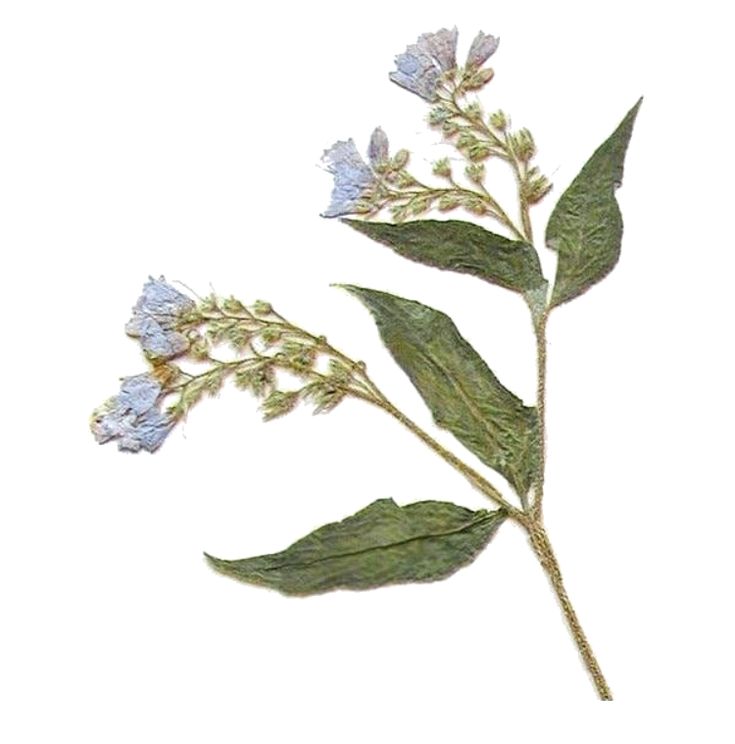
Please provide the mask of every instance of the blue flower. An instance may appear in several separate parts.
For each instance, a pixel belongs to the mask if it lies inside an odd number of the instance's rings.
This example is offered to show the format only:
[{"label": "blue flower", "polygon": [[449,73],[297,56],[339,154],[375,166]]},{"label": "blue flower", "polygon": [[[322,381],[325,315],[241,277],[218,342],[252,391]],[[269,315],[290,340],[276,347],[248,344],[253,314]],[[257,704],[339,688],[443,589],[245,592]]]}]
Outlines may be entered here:
[{"label": "blue flower", "polygon": [[354,213],[358,202],[366,190],[376,183],[376,178],[374,172],[364,161],[357,150],[353,140],[338,141],[332,147],[325,151],[322,160],[328,171],[334,175],[334,186],[329,207],[321,216],[327,217],[336,217]]},{"label": "blue flower", "polygon": [[426,33],[421,35],[415,44],[408,46],[405,52],[395,58],[397,70],[388,75],[392,81],[431,102],[436,99],[438,87],[442,73],[450,71],[456,67],[457,28],[450,30],[442,29],[435,33]]},{"label": "blue flower", "polygon": [[163,276],[156,280],[151,277],[144,286],[142,294],[133,309],[133,315],[126,325],[125,330],[129,335],[140,339],[143,349],[152,357],[159,359],[170,359],[183,353],[188,349],[189,343],[185,336],[177,330],[183,315],[194,310],[196,306],[192,300],[167,283]]},{"label": "blue flower", "polygon": [[473,41],[468,54],[466,65],[468,67],[474,67],[478,68],[483,65],[496,50],[499,44],[499,39],[480,31]]},{"label": "blue flower", "polygon": [[143,449],[152,453],[160,446],[173,427],[175,422],[157,408],[161,392],[161,385],[149,374],[141,374],[136,376],[124,378],[118,395],[108,400],[92,414],[91,428],[96,440],[101,444],[114,440],[118,440],[118,448],[122,451],[138,452]]}]

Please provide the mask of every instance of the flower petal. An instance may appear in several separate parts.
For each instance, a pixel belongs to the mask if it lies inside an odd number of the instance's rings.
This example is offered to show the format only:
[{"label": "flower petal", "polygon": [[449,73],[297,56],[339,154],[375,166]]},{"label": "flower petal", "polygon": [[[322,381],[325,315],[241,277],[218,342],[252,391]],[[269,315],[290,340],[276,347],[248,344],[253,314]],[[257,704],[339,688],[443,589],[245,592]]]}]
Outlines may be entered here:
[{"label": "flower petal", "polygon": [[456,49],[458,33],[456,27],[451,30],[445,28],[433,33],[424,33],[418,38],[416,43],[408,46],[405,52],[395,58],[397,70],[388,74],[392,81],[431,102],[435,100],[441,74],[456,68]]},{"label": "flower petal", "polygon": [[156,379],[149,374],[140,374],[135,376],[124,378],[121,385],[121,389],[117,399],[120,406],[138,416],[150,410],[156,403],[161,392],[161,386]]},{"label": "flower petal", "polygon": [[394,82],[428,101],[434,102],[441,73],[439,68],[432,57],[423,52],[417,45],[410,45],[403,54],[398,55],[395,59],[397,70],[389,74],[389,78]]},{"label": "flower petal", "polygon": [[443,28],[434,33],[426,33],[421,35],[417,42],[417,46],[423,50],[436,61],[442,71],[446,72],[456,67],[456,50],[458,34],[457,27],[450,30]]}]

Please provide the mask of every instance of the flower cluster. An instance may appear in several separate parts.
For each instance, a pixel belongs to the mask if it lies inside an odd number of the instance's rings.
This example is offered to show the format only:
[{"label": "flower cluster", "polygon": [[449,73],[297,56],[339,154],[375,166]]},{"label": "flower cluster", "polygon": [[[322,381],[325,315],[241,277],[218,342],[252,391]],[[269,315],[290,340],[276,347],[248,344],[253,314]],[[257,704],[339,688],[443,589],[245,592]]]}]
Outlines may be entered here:
[{"label": "flower cluster", "polygon": [[189,347],[189,341],[183,330],[197,308],[195,302],[174,288],[161,276],[158,280],[150,277],[132,311],[132,316],[124,328],[129,335],[139,339],[142,349],[154,366],[154,372],[123,378],[119,393],[94,411],[91,422],[92,431],[99,444],[117,440],[119,450],[137,452],[141,450],[153,452],[160,446],[175,424],[175,418],[160,408],[165,395],[161,381],[167,378],[166,369],[161,364],[185,353]]},{"label": "flower cluster", "polygon": [[[508,120],[501,111],[486,117],[478,101],[465,101],[467,95],[480,89],[493,78],[493,69],[483,66],[498,48],[498,38],[480,31],[472,42],[463,68],[457,65],[457,28],[423,34],[401,54],[396,57],[396,69],[388,75],[392,81],[432,104],[429,119],[430,125],[441,130],[447,142],[452,144],[466,161],[462,174],[464,182],[458,181],[448,158],[442,158],[433,165],[433,175],[443,180],[440,185],[427,185],[407,171],[409,153],[403,149],[390,158],[387,137],[381,128],[374,130],[368,149],[368,163],[362,158],[352,139],[337,142],[323,154],[323,163],[335,179],[331,202],[323,217],[354,215],[369,219],[388,209],[395,223],[419,216],[434,208],[442,212],[463,208],[478,216],[486,216],[501,222],[517,240],[531,240],[531,226],[527,213],[529,206],[539,201],[550,189],[549,181],[529,162],[535,154],[535,146],[529,131],[510,132]],[[486,172],[484,162],[493,156],[510,164],[515,172],[522,209],[520,228],[503,210],[485,185]]]},{"label": "flower cluster", "polygon": [[[116,440],[120,451],[156,451],[171,431],[205,395],[215,395],[229,376],[239,389],[247,390],[261,400],[264,419],[270,420],[289,412],[301,401],[311,402],[315,413],[329,412],[349,395],[370,399],[373,394],[362,364],[353,361],[329,345],[323,337],[310,334],[288,322],[267,303],[259,300],[249,308],[235,298],[207,297],[198,304],[161,278],[147,282],[126,327],[128,334],[138,339],[151,366],[150,372],[123,378],[119,393],[94,411],[91,422],[92,433],[100,444]],[[372,143],[371,162],[378,163],[387,155],[387,141],[379,132]],[[214,355],[221,346],[229,347],[231,358],[224,360]],[[282,373],[298,383],[295,388],[282,388]]]}]

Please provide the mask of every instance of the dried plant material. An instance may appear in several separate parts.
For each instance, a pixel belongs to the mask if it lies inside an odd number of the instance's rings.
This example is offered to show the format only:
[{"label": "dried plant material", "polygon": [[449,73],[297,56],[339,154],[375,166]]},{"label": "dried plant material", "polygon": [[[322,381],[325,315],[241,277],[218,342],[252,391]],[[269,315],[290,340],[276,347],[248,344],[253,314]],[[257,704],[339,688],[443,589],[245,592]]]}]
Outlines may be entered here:
[{"label": "dried plant material", "polygon": [[[550,193],[552,185],[536,164],[537,144],[528,127],[513,128],[510,116],[500,109],[488,114],[474,95],[492,81],[495,70],[483,66],[498,48],[498,39],[481,31],[472,41],[464,67],[457,67],[457,29],[422,34],[399,55],[389,79],[430,103],[427,122],[456,151],[461,164],[444,157],[432,163],[432,183],[424,183],[410,171],[411,153],[403,147],[391,155],[388,137],[380,126],[373,131],[364,160],[353,139],[338,141],[324,152],[323,163],[335,181],[325,217],[342,217],[344,223],[404,258],[435,268],[467,274],[516,293],[527,304],[537,352],[537,394],[534,406],[527,405],[499,380],[445,312],[378,290],[355,286],[344,286],[369,309],[385,346],[426,403],[437,426],[448,430],[468,451],[503,477],[514,493],[511,498],[423,429],[385,396],[367,372],[366,365],[285,318],[263,299],[248,304],[233,297],[211,296],[196,302],[161,279],[147,282],[125,330],[139,341],[150,370],[122,381],[120,392],[94,412],[91,427],[97,442],[117,441],[121,450],[154,452],[194,405],[216,394],[228,380],[258,399],[265,421],[282,418],[306,403],[316,413],[328,413],[350,397],[379,408],[420,439],[497,507],[492,511],[472,511],[447,502],[424,501],[399,507],[392,499],[380,499],[351,517],[315,530],[280,553],[231,561],[207,556],[214,569],[240,580],[297,595],[444,579],[477,558],[506,519],[516,522],[526,533],[531,547],[548,577],[600,700],[612,700],[611,692],[570,601],[543,520],[544,499],[547,325],[552,309],[582,294],[615,267],[620,251],[623,224],[614,191],[622,181],[624,160],[640,100],[589,160],[555,206],[546,229],[545,247],[558,253],[557,275],[552,283],[543,274],[533,235],[531,209]],[[493,159],[504,163],[516,186],[517,208],[507,210],[495,196],[497,170],[485,167]],[[471,214],[474,221],[417,219],[433,211],[446,213],[458,210]],[[502,231],[497,234],[476,223],[481,217]]]}]

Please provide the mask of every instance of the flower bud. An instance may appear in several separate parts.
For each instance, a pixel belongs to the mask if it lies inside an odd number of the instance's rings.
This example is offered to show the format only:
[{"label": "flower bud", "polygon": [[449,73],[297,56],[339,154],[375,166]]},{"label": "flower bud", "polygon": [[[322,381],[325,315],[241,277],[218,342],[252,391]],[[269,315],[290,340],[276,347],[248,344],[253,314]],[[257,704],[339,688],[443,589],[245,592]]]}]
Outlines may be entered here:
[{"label": "flower bud", "polygon": [[433,174],[439,177],[447,178],[451,178],[452,174],[451,167],[448,159],[444,158],[433,163],[433,169],[432,167]]},{"label": "flower bud", "polygon": [[396,152],[392,162],[395,169],[399,170],[405,168],[409,161],[410,155],[409,150],[401,149]]},{"label": "flower bud", "polygon": [[489,117],[489,121],[491,126],[500,131],[504,131],[509,124],[509,122],[505,114],[502,110],[498,110]]}]

